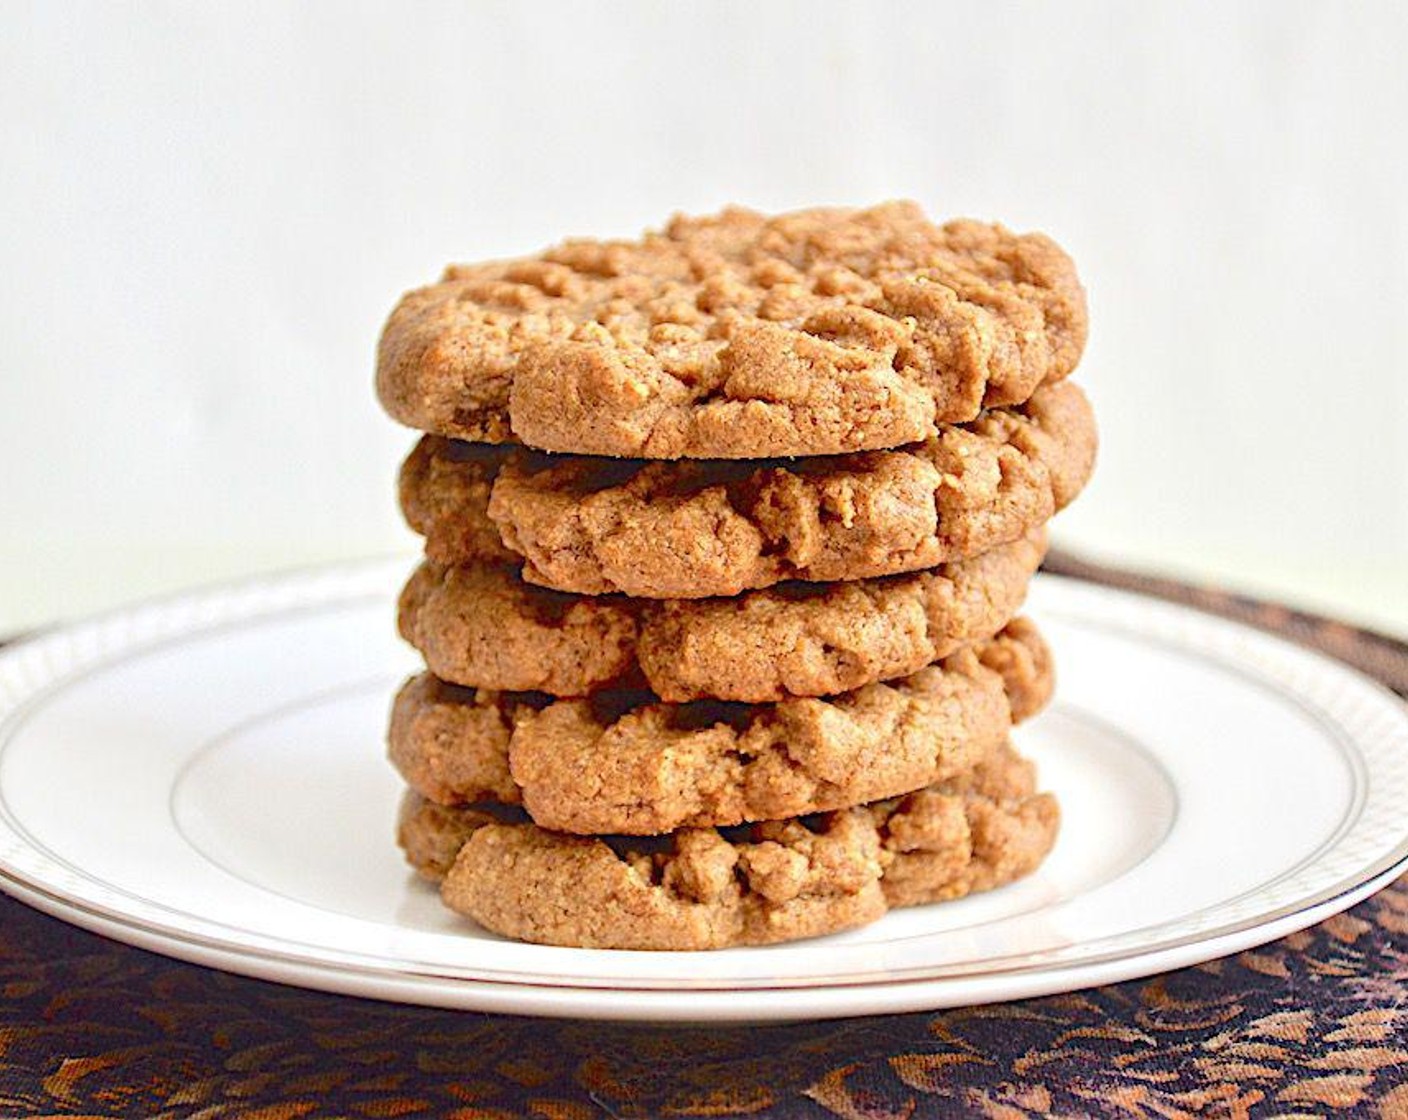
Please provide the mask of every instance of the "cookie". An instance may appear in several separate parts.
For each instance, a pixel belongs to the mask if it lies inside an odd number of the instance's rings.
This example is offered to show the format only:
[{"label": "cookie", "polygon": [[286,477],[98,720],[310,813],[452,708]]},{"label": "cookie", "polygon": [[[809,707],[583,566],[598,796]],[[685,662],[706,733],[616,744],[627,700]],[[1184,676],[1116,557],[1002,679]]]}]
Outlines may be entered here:
[{"label": "cookie", "polygon": [[1033,871],[1051,850],[1060,815],[1053,796],[1037,792],[1033,766],[1004,744],[975,767],[913,794],[812,818],[777,821],[730,830],[685,829],[661,838],[579,838],[550,832],[501,810],[445,809],[410,793],[403,803],[397,838],[410,863],[425,877],[441,881],[445,904],[495,933],[529,942],[594,948],[692,950],[777,942],[815,936],[865,924],[898,907],[952,899],[1007,883]]},{"label": "cookie", "polygon": [[1005,738],[1012,724],[1033,714],[1048,700],[1053,682],[1049,652],[1031,623],[1018,619],[995,638],[966,648],[897,682],[870,685],[832,699],[796,698],[762,706],[707,702],[664,704],[647,694],[599,693],[590,700],[554,700],[539,693],[504,693],[458,688],[425,674],[408,680],[394,703],[388,740],[391,760],[411,786],[432,801],[452,805],[488,800],[523,805],[539,826],[570,833],[658,834],[689,826],[714,826],[795,816],[867,802],[924,787],[969,768]]},{"label": "cookie", "polygon": [[787,580],[846,581],[927,569],[985,552],[1024,536],[1077,496],[1093,468],[1097,433],[1088,403],[1076,385],[1066,383],[1042,389],[1021,408],[989,411],[969,426],[948,428],[935,440],[903,450],[763,463],[666,463],[540,455],[436,439],[423,440],[401,469],[401,500],[408,522],[426,538],[426,555],[437,563],[450,565],[519,555],[525,580],[566,592],[672,599],[729,596]]},{"label": "cookie", "polygon": [[449,807],[426,799],[409,788],[403,796],[397,823],[397,841],[411,866],[422,877],[438,884],[446,877],[464,843],[479,829],[496,823],[529,823],[524,813],[493,803],[476,806]]},{"label": "cookie", "polygon": [[377,391],[386,411],[412,428],[471,441],[523,443],[549,451],[660,459],[813,455],[895,447],[930,438],[941,424],[973,420],[982,408],[1024,402],[1039,384],[1060,380],[1076,366],[1088,328],[1085,297],[1071,260],[1048,238],[969,220],[934,226],[913,203],[892,203],[864,210],[820,209],[769,217],[737,208],[704,218],[681,218],[637,241],[569,241],[532,258],[450,267],[438,283],[406,294],[388,319],[378,350]]},{"label": "cookie", "polygon": [[708,698],[753,703],[781,700],[788,696],[827,696],[913,673],[969,642],[993,635],[1015,616],[1045,549],[1045,533],[1040,531],[976,557],[911,575],[833,584],[786,583],[731,599],[645,600],[613,596],[579,596],[527,585],[511,566],[488,564],[446,568],[427,562],[411,577],[400,598],[399,626],[402,636],[422,653],[430,671],[443,680],[465,686],[510,691],[539,690],[560,697],[580,697],[607,688],[648,688],[663,700],[681,702]]},{"label": "cookie", "polygon": [[488,515],[493,486],[503,465],[514,452],[512,448],[427,437],[421,440],[401,466],[397,483],[398,499],[403,516],[412,529],[426,538],[426,555],[432,561],[448,565],[478,562],[521,565],[522,557],[504,544],[498,526]]}]

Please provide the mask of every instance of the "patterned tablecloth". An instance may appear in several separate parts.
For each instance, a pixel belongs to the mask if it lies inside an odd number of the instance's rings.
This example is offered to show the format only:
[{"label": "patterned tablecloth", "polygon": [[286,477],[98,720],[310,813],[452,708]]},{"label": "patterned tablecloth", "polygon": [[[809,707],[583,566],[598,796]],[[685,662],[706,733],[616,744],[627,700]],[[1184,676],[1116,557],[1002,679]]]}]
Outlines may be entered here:
[{"label": "patterned tablecloth", "polygon": [[[0,895],[0,1117],[42,1116],[239,1118],[269,1120],[307,1116],[488,1118],[526,1116],[557,1120],[597,1117],[839,1117],[884,1120],[927,1116],[1290,1117],[1334,1115],[1408,1117],[1408,881],[1406,877],[1345,914],[1257,950],[1152,978],[1041,999],[947,1011],[760,1028],[686,1029],[535,1020],[424,1009],[302,991],[182,964],[79,931]],[[1047,567],[1176,599],[1261,625],[1349,660],[1408,697],[1408,645],[1262,603],[1055,559]]]}]

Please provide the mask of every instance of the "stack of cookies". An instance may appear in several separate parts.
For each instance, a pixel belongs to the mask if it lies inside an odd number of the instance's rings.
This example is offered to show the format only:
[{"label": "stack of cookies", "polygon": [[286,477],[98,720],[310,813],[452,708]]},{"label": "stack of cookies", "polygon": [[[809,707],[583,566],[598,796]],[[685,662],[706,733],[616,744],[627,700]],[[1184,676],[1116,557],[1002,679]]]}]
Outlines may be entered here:
[{"label": "stack of cookies", "polygon": [[1045,549],[1045,522],[1079,492],[1093,467],[1096,433],[1087,400],[1070,382],[1086,333],[1085,298],[1069,258],[1046,237],[965,220],[935,227],[910,203],[863,210],[815,210],[770,217],[735,208],[709,218],[680,218],[638,241],[569,241],[532,258],[450,268],[439,283],[406,295],[388,320],[379,351],[378,395],[392,417],[426,434],[402,468],[399,500],[426,553],[400,598],[399,629],[426,661],[393,703],[389,755],[409,786],[397,830],[404,853],[453,909],[503,936],[556,945],[691,950],[808,937],[866,923],[897,907],[949,899],[1011,881],[1036,867],[1054,843],[1059,811],[1008,737],[1050,697],[1052,663],[1037,629],[1018,612]]}]

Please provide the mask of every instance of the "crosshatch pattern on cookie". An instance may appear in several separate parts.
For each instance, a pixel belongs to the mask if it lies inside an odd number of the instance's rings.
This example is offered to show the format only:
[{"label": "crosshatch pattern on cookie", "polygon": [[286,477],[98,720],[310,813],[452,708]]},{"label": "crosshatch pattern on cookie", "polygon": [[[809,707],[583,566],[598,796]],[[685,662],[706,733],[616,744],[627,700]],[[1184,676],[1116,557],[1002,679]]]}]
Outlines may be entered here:
[{"label": "crosshatch pattern on cookie", "polygon": [[516,441],[551,451],[648,458],[738,458],[826,454],[900,446],[930,437],[938,424],[972,420],[983,407],[1020,403],[1040,385],[1067,376],[1080,357],[1087,331],[1085,297],[1070,259],[1048,238],[969,220],[934,226],[913,203],[892,203],[864,210],[820,209],[772,217],[737,208],[706,218],[678,218],[638,241],[568,241],[533,258],[450,267],[439,283],[408,293],[392,313],[379,345],[377,383],[381,403],[395,419],[424,431],[484,442]]}]

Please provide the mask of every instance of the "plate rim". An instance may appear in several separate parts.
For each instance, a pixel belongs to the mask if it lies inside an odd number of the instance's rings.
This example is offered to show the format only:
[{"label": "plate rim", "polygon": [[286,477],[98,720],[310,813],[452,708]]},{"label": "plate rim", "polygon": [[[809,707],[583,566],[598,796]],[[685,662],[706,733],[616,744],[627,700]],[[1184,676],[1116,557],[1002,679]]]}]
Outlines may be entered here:
[{"label": "plate rim", "polygon": [[[461,1007],[483,1007],[483,986],[532,992],[574,992],[621,1001],[707,1000],[710,995],[736,1000],[744,990],[757,996],[789,997],[797,994],[940,985],[969,989],[1004,985],[1012,994],[987,995],[987,999],[1016,998],[1136,976],[1233,952],[1282,936],[1348,907],[1408,867],[1407,829],[1395,846],[1372,862],[1312,894],[1272,910],[1142,946],[1126,946],[1071,961],[1050,962],[1051,949],[1024,965],[982,969],[950,965],[908,975],[833,977],[725,987],[725,980],[687,987],[660,981],[638,986],[612,986],[616,979],[593,983],[573,978],[535,979],[513,974],[458,974],[392,966],[369,959],[318,959],[309,952],[257,948],[172,925],[155,923],[79,897],[71,897],[0,862],[0,889],[49,914],[102,934],[195,963],[351,994],[415,988],[415,993],[386,997]],[[96,653],[85,654],[26,688],[0,678],[0,727],[65,683],[160,644],[161,638],[141,639],[142,625],[156,621],[166,637],[207,633],[237,619],[274,617],[369,597],[366,587],[406,562],[399,556],[316,566],[168,595],[22,638],[0,649],[0,671],[52,643],[77,643],[114,625],[129,632]],[[1042,573],[1041,582],[1056,581],[1076,594],[1152,611],[1261,645],[1275,656],[1331,668],[1340,681],[1387,701],[1399,717],[1408,721],[1408,706],[1382,683],[1317,650],[1197,608],[1065,576]],[[1205,650],[1197,650],[1216,664],[1269,688],[1268,673]],[[1344,726],[1308,699],[1277,689],[1338,734],[1345,736]],[[725,1006],[707,1018],[757,1018]],[[1190,643],[1155,635],[1155,640],[1188,654]],[[655,1017],[648,1007],[638,1006],[620,1015]],[[942,1006],[936,991],[914,1006]],[[1021,984],[1017,979],[1051,977],[1051,983]],[[1126,931],[1107,940],[1125,939],[1145,931]],[[1173,964],[1142,964],[1172,956]],[[552,1004],[539,997],[529,1005]],[[1362,749],[1353,754],[1364,765]]]},{"label": "plate rim", "polygon": [[1342,894],[1274,922],[1179,947],[1015,974],[993,973],[971,977],[915,979],[862,984],[750,989],[606,988],[420,976],[406,973],[364,974],[329,965],[259,957],[234,950],[206,949],[188,940],[89,914],[61,902],[49,906],[49,898],[0,874],[0,885],[11,897],[43,913],[87,931],[183,962],[289,986],[334,994],[461,1011],[628,1022],[739,1024],[782,1022],[923,1011],[1039,997],[1142,978],[1247,950],[1309,927],[1372,896],[1408,868],[1407,857]]}]

